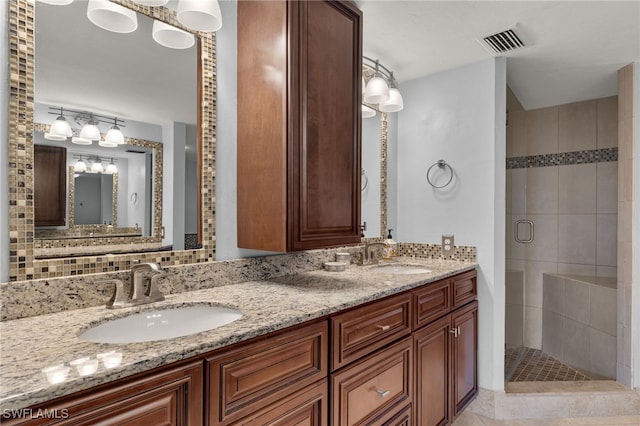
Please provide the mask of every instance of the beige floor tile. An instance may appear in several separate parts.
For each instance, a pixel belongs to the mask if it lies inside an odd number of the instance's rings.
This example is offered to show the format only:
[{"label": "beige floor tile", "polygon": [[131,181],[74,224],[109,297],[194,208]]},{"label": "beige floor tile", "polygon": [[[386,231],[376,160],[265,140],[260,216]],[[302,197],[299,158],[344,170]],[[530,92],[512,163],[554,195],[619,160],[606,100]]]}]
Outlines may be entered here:
[{"label": "beige floor tile", "polygon": [[640,416],[595,417],[568,418],[548,419],[499,420],[496,420],[465,411],[459,417],[453,424],[455,426],[620,426],[627,425],[640,426]]}]

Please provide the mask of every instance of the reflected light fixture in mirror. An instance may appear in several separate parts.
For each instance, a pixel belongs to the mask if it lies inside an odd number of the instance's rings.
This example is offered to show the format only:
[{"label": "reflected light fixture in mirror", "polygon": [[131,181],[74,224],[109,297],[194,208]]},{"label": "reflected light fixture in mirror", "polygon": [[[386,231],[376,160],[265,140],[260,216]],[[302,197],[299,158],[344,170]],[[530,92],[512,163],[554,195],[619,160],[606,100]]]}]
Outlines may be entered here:
[{"label": "reflected light fixture in mirror", "polygon": [[372,108],[371,108],[366,105],[362,104],[361,106],[362,112],[362,118],[371,118],[376,116],[376,111]]},{"label": "reflected light fixture in mirror", "polygon": [[374,60],[363,55],[363,66],[373,71],[374,75],[367,83],[364,90],[364,102],[371,104],[378,104],[378,109],[383,112],[397,112],[403,109],[403,102],[401,94],[397,88],[397,84],[392,71],[381,64],[378,59]]},{"label": "reflected light fixture in mirror", "polygon": [[92,23],[99,27],[112,32],[121,33],[129,33],[135,31],[138,25],[136,13],[132,10],[116,4],[108,0],[88,0],[87,17]]},{"label": "reflected light fixture in mirror", "polygon": [[82,155],[80,155],[78,161],[75,163],[74,168],[76,171],[81,172],[85,172],[87,169],[86,163],[82,160]]},{"label": "reflected light fixture in mirror", "polygon": [[[66,120],[63,114],[64,114],[63,108],[60,108],[60,112],[58,116],[51,126],[49,132],[44,135],[45,139],[58,141],[62,141],[72,136],[72,130],[69,124]],[[53,112],[49,112],[49,114],[58,114]]]},{"label": "reflected light fixture in mirror", "polygon": [[217,0],[180,0],[178,4],[177,13],[177,19],[180,23],[193,30],[207,32],[214,32],[218,30],[222,27],[222,18],[219,4]]},{"label": "reflected light fixture in mirror", "polygon": [[52,5],[62,6],[67,5],[73,2],[73,0],[37,0],[40,1],[40,2]]},{"label": "reflected light fixture in mirror", "polygon": [[192,34],[160,21],[154,20],[152,28],[152,37],[157,43],[163,46],[174,49],[185,49],[189,48],[195,44],[195,36]]},{"label": "reflected light fixture in mirror", "polygon": [[133,0],[133,2],[143,6],[149,6],[156,7],[165,5],[169,1],[167,0]]}]

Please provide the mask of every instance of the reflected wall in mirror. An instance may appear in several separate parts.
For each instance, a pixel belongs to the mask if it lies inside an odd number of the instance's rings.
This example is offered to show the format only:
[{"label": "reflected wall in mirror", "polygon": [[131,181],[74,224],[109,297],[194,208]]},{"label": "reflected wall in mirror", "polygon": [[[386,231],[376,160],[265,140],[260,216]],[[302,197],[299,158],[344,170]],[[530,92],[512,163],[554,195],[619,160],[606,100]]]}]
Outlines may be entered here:
[{"label": "reflected wall in mirror", "polygon": [[381,176],[382,168],[381,163],[384,140],[382,121],[383,119],[381,112],[377,112],[375,117],[367,118],[362,118],[362,165],[363,171],[362,180],[363,184],[362,195],[362,206],[361,217],[362,222],[365,227],[364,234],[366,238],[373,238],[383,236],[384,225],[381,225],[382,193],[382,181]]},{"label": "reflected wall in mirror", "polygon": [[[149,47],[130,41],[119,44],[122,35],[96,28],[91,28],[107,36],[106,43],[99,46],[90,36],[82,32],[85,24],[91,26],[86,17],[86,2],[72,2],[83,9],[82,18],[72,19],[68,25],[61,24],[64,19],[63,9],[71,6],[54,6],[30,0],[14,0],[9,3],[10,72],[9,143],[10,281],[128,269],[132,262],[170,259],[172,264],[190,263],[212,260],[215,256],[214,178],[215,126],[215,74],[214,35],[209,33],[194,33],[197,41],[192,61],[191,91],[196,94],[185,108],[179,106],[182,95],[176,93],[180,79],[171,73],[172,67],[142,69],[138,66],[124,63],[124,58],[140,59],[143,52],[154,52],[157,57],[169,63],[177,63],[170,49],[160,46]],[[163,206],[152,203],[152,217],[162,217],[157,235],[152,226],[150,239],[161,235],[164,226],[168,248],[180,247],[173,243],[184,238],[188,213],[183,199],[187,181],[194,182],[200,193],[195,197],[195,204],[201,204],[200,214],[195,214],[201,249],[155,253],[117,254],[106,257],[96,255],[86,246],[72,239],[68,246],[75,254],[86,255],[67,262],[34,259],[35,240],[33,191],[34,187],[34,110],[39,104],[88,110],[130,120],[156,124],[159,129],[166,157],[165,168],[165,210],[155,210]],[[128,0],[112,0],[138,13],[139,28],[135,32],[151,40],[150,28],[154,19],[191,32],[176,21],[175,12],[163,7],[142,7]],[[46,17],[55,18],[54,31],[67,38],[45,47],[50,33],[40,38],[39,31],[47,31]],[[151,91],[145,93],[142,88],[159,75],[168,78],[168,82],[151,84]],[[135,129],[128,128],[122,133],[134,139],[159,140],[135,134]],[[115,51],[119,60],[109,61],[104,59],[108,51]],[[150,249],[136,244],[127,244],[131,251]],[[187,146],[188,135],[195,135],[196,146]],[[53,12],[41,14],[37,11],[43,7],[56,8]],[[47,57],[53,57],[63,69],[47,63]],[[166,207],[168,203],[181,209],[169,213]],[[104,94],[89,94],[89,89],[102,89]],[[65,98],[50,91],[51,87],[60,89]],[[196,178],[187,174],[194,169],[193,165],[197,166]],[[107,81],[108,74],[113,74],[118,82]],[[70,56],[81,59],[80,63],[72,64]],[[42,76],[52,79],[49,83],[41,81]],[[83,47],[88,53],[81,55],[77,52]],[[136,99],[122,101],[127,94]],[[86,93],[77,98],[79,88]],[[49,116],[48,125],[56,117]],[[118,223],[123,225],[118,211]],[[192,154],[200,151],[201,157]],[[181,115],[186,110],[190,116]],[[108,127],[99,129],[106,133]]]},{"label": "reflected wall in mirror", "polygon": [[[95,226],[103,225],[118,229],[118,173],[94,173],[86,171],[76,171],[74,166],[69,166],[69,175],[68,229],[79,228],[85,225]],[[39,238],[37,227],[35,238]],[[94,237],[93,233],[88,237]]]}]

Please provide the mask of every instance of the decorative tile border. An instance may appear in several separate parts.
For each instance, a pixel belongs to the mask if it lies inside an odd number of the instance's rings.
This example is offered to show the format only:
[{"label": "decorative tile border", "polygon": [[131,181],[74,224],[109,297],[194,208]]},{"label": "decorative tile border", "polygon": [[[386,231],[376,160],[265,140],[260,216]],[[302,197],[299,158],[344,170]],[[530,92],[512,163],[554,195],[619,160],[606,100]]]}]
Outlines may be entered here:
[{"label": "decorative tile border", "polygon": [[388,133],[388,124],[387,120],[388,116],[386,112],[380,112],[381,116],[380,137],[381,148],[380,169],[380,228],[381,236],[384,237],[387,235],[386,231],[388,226],[387,219],[387,169],[388,171],[387,165]]},{"label": "decorative tile border", "polygon": [[412,257],[428,259],[445,260],[452,260],[468,262],[477,262],[477,251],[476,247],[470,246],[455,246],[452,254],[447,256],[443,255],[441,245],[437,244],[403,243],[398,243],[398,255],[405,257]]},{"label": "decorative tile border", "polygon": [[568,165],[598,163],[601,162],[610,162],[618,160],[618,148],[603,148],[605,149],[588,150],[551,154],[506,158],[506,169],[512,169]]},{"label": "decorative tile border", "polygon": [[[9,162],[9,281],[18,281],[114,271],[130,268],[132,263],[162,261],[173,265],[213,261],[215,257],[215,155],[216,91],[215,35],[210,33],[197,33],[200,50],[199,61],[200,70],[199,91],[201,95],[200,122],[201,188],[201,212],[203,245],[201,249],[169,252],[139,253],[108,256],[89,256],[71,259],[38,260],[34,258],[33,162],[34,101],[35,2],[31,0],[10,0],[9,5],[9,86],[8,142]],[[130,0],[111,0],[128,8],[185,30],[190,31],[178,22],[173,11],[164,7],[153,7],[141,6]],[[155,206],[161,205],[159,197]]]}]

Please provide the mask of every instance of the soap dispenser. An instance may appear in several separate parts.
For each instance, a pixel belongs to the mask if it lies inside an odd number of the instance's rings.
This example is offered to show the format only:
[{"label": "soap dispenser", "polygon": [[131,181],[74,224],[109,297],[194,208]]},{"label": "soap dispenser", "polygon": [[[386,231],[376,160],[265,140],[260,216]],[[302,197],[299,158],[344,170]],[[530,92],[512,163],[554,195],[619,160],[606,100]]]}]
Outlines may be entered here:
[{"label": "soap dispenser", "polygon": [[392,229],[388,229],[388,233],[387,238],[384,244],[383,255],[383,260],[391,260],[397,256],[397,243],[394,241],[391,233]]}]

